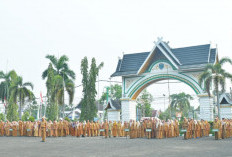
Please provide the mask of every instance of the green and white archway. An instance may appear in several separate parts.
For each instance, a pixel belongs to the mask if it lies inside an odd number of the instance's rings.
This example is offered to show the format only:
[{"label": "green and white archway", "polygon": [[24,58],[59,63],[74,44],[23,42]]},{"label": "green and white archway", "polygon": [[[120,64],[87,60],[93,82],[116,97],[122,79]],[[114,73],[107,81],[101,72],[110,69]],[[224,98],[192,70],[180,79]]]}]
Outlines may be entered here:
[{"label": "green and white archway", "polygon": [[[116,71],[112,76],[121,76],[123,84],[122,85],[122,97],[121,101],[122,121],[136,120],[136,100],[138,96],[145,88],[154,83],[160,81],[169,79],[181,81],[193,89],[193,91],[197,94],[199,98],[200,108],[200,113],[201,119],[209,120],[213,120],[213,99],[208,97],[203,88],[199,85],[198,80],[200,75],[204,69],[205,65],[211,63],[215,63],[217,51],[212,51],[211,46],[206,45],[180,49],[171,49],[168,44],[162,41],[162,38],[158,38],[158,41],[150,52],[123,55],[123,59],[119,59],[118,64]],[[199,56],[200,53],[203,56]],[[181,54],[185,57],[184,59]],[[196,54],[197,56],[193,56]],[[198,53],[196,52],[201,51]]]}]

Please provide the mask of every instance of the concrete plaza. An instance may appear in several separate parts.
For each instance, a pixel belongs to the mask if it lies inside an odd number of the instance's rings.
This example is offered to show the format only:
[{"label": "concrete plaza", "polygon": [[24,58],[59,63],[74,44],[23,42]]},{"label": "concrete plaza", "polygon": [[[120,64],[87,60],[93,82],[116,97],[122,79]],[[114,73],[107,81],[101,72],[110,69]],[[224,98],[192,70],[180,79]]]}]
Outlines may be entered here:
[{"label": "concrete plaza", "polygon": [[214,137],[206,137],[199,139],[183,140],[183,137],[157,140],[159,139],[137,139],[115,138],[104,139],[103,137],[88,137],[84,138],[68,137],[51,138],[47,138],[45,143],[41,142],[41,138],[31,137],[0,137],[0,157],[64,157],[81,157],[85,156],[90,157],[107,157],[130,156],[138,156],[151,157],[160,156],[164,157],[169,156],[187,157],[191,156],[206,157],[232,156],[232,138],[218,141],[214,140]]}]

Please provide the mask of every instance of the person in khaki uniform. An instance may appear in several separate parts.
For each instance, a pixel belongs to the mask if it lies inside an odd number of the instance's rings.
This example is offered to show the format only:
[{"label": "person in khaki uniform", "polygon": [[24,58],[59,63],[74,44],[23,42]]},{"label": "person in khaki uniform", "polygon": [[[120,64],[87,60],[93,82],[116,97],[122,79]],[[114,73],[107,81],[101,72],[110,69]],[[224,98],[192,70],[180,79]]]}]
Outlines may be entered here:
[{"label": "person in khaki uniform", "polygon": [[179,137],[179,123],[177,119],[175,121],[175,136],[178,137]]},{"label": "person in khaki uniform", "polygon": [[20,119],[19,122],[19,136],[23,136],[23,123]]},{"label": "person in khaki uniform", "polygon": [[84,137],[82,136],[84,136],[84,132],[83,123],[81,121],[79,124],[80,136]]},{"label": "person in khaki uniform", "polygon": [[188,139],[187,135],[188,127],[188,121],[185,117],[182,125],[182,129],[187,131],[184,133],[184,139],[187,140]]},{"label": "person in khaki uniform", "polygon": [[213,125],[213,129],[217,129],[220,131],[216,132],[215,133],[215,140],[217,140],[221,139],[220,132],[221,134],[220,129],[220,123],[218,119],[219,118],[215,118]]},{"label": "person in khaki uniform", "polygon": [[100,130],[99,132],[100,128],[100,123],[97,119],[96,125],[95,123],[96,126],[95,135],[98,136],[100,135]]},{"label": "person in khaki uniform", "polygon": [[135,133],[134,128],[135,124],[134,126],[134,121],[131,121],[130,126],[130,139],[133,139],[134,137],[134,131]]},{"label": "person in khaki uniform", "polygon": [[1,119],[0,124],[0,136],[4,136],[4,123]]},{"label": "person in khaki uniform", "polygon": [[15,121],[13,122],[12,123],[12,128],[13,132],[12,130],[12,136],[16,137],[17,135],[17,122]]},{"label": "person in khaki uniform", "polygon": [[115,121],[114,120],[112,132],[114,138],[115,137],[117,136],[117,122]]},{"label": "person in khaki uniform", "polygon": [[38,125],[37,120],[34,124],[34,137],[38,137]]},{"label": "person in khaki uniform", "polygon": [[87,125],[85,120],[83,123],[83,137],[87,136],[86,135],[87,129]]},{"label": "person in khaki uniform", "polygon": [[155,138],[156,137],[155,133],[156,135],[156,120],[149,120],[151,121],[152,129],[151,134],[151,138]]},{"label": "person in khaki uniform", "polygon": [[144,120],[141,122],[141,137],[144,138],[145,136],[146,124]]},{"label": "person in khaki uniform", "polygon": [[58,123],[58,136],[61,137],[63,136],[63,123],[61,119]]},{"label": "person in khaki uniform", "polygon": [[196,138],[200,138],[201,134],[201,125],[200,121],[197,121],[196,128]]},{"label": "person in khaki uniform", "polygon": [[53,135],[55,137],[59,136],[58,135],[58,126],[56,121],[54,121],[52,125]]},{"label": "person in khaki uniform", "polygon": [[137,138],[141,138],[142,137],[141,134],[142,129],[142,125],[138,120],[137,125]]},{"label": "person in khaki uniform", "polygon": [[103,125],[103,127],[105,134],[105,138],[108,138],[109,134],[109,125],[107,121],[106,119]]},{"label": "person in khaki uniform", "polygon": [[113,124],[110,120],[109,122],[109,137],[112,137],[112,134]]},{"label": "person in khaki uniform", "polygon": [[32,122],[28,121],[27,120],[26,125],[27,136],[30,136],[28,137],[32,136],[32,130],[31,123]]},{"label": "person in khaki uniform", "polygon": [[42,118],[41,127],[42,141],[43,142],[45,142],[46,136],[47,123],[45,119],[45,117]]},{"label": "person in khaki uniform", "polygon": [[23,122],[23,136],[27,136],[26,123],[27,122]]},{"label": "person in khaki uniform", "polygon": [[122,125],[121,127],[121,121],[118,121],[117,126],[117,135],[115,136],[121,137],[121,129]]},{"label": "person in khaki uniform", "polygon": [[168,133],[169,127],[168,129],[169,125],[168,122],[164,122],[164,137],[167,138],[168,138]]},{"label": "person in khaki uniform", "polygon": [[90,124],[89,119],[86,124],[87,137],[91,136]]},{"label": "person in khaki uniform", "polygon": [[[146,129],[152,129],[152,122],[150,120],[146,120]],[[149,139],[151,139],[151,132],[146,132],[148,140]]]},{"label": "person in khaki uniform", "polygon": [[123,129],[124,137],[127,137],[129,133],[130,132],[125,131],[125,129],[129,129],[129,125],[125,120],[124,122],[124,126],[123,124],[124,131]]},{"label": "person in khaki uniform", "polygon": [[91,121],[90,126],[90,136],[93,137],[94,135],[94,125],[93,121]]},{"label": "person in khaki uniform", "polygon": [[50,137],[52,136],[52,123],[50,119],[49,122],[47,124],[47,136]]}]

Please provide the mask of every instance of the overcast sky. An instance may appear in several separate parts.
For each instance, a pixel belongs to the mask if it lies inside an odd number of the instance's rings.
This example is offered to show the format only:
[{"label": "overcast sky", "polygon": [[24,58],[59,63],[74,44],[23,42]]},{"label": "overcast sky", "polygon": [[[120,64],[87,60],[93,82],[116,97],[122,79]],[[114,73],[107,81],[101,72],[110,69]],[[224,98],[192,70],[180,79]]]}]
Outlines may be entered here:
[{"label": "overcast sky", "polygon": [[[81,59],[85,56],[92,57],[96,57],[98,63],[102,61],[106,64],[100,73],[100,79],[108,79],[115,70],[118,59],[123,53],[132,53],[150,51],[154,45],[153,42],[159,37],[163,37],[164,40],[170,42],[170,46],[174,48],[179,47],[211,43],[218,46],[219,52],[219,57],[226,56],[232,57],[232,0],[135,0],[45,0],[1,0],[0,3],[0,70],[8,70],[15,69],[18,74],[23,76],[24,80],[33,82],[36,96],[38,97],[41,90],[44,96],[46,93],[45,82],[41,78],[41,74],[48,65],[48,60],[44,58],[48,54],[52,54],[59,56],[66,54],[70,59],[70,68],[76,72],[76,85],[81,84],[80,65]],[[182,91],[192,94],[195,94],[187,85],[185,90],[176,85],[171,87],[173,92]],[[76,89],[75,102],[79,101],[81,97],[81,89]],[[154,85],[151,91],[155,97],[166,91],[157,92]],[[109,85],[105,83],[100,83],[100,93],[102,93],[104,86]],[[116,78],[113,80],[120,80],[120,78]]]}]

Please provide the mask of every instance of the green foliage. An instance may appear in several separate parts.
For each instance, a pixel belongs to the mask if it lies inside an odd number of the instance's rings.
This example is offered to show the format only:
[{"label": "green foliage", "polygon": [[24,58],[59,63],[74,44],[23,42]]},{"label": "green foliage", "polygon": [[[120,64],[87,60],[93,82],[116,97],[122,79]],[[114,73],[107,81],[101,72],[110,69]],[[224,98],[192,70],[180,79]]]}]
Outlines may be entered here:
[{"label": "green foliage", "polygon": [[30,116],[28,112],[24,112],[23,116],[22,117],[22,121],[28,121]]},{"label": "green foliage", "polygon": [[[226,83],[226,79],[228,79],[232,80],[232,74],[225,71],[222,67],[225,63],[228,63],[232,65],[232,60],[226,57],[225,57],[220,60],[219,61],[218,57],[217,55],[217,60],[215,64],[207,64],[204,71],[200,76],[198,81],[201,87],[202,85],[204,89],[208,93],[209,98],[211,95],[211,93],[210,92],[212,84],[214,85],[214,90],[217,96],[217,106],[219,106],[219,95],[220,91],[222,94],[225,90]],[[218,108],[219,120],[220,118],[220,107],[218,107]],[[204,87],[203,85],[204,83]]]},{"label": "green foliage", "polygon": [[90,69],[90,71],[88,67],[88,60],[85,56],[83,60],[82,58],[81,67],[82,80],[83,90],[83,95],[81,113],[81,117],[80,119],[81,121],[86,120],[93,120],[95,116],[96,117],[97,110],[96,103],[95,105],[96,99],[95,98],[97,93],[96,88],[96,81],[99,71],[103,66],[103,63],[97,66],[95,58],[92,58]]},{"label": "green foliage", "polygon": [[165,120],[171,119],[170,114],[170,107],[168,108],[163,112],[160,112],[159,119],[163,120],[167,121]]},{"label": "green foliage", "polygon": [[5,121],[5,115],[2,113],[0,113],[0,120]]},{"label": "green foliage", "polygon": [[190,100],[193,100],[192,96],[183,92],[182,93],[176,94],[174,94],[170,95],[171,101],[171,107],[176,110],[180,112],[184,110],[185,109],[189,109],[190,107]]},{"label": "green foliage", "polygon": [[141,113],[142,117],[150,117],[152,116],[152,112],[151,103],[153,100],[153,98],[151,94],[146,90],[144,90],[140,96],[139,96],[137,100],[138,104],[137,103],[137,108],[141,110]]},{"label": "green foliage", "polygon": [[14,121],[18,121],[19,120],[18,111],[18,105],[14,102],[12,96],[9,100],[9,102],[7,114],[7,120],[12,121],[10,122]]},{"label": "green foliage", "polygon": [[[109,94],[108,97],[114,99],[120,99],[122,96],[122,86],[117,84],[113,85],[109,86],[111,87],[106,87],[109,89],[109,93],[108,94]],[[107,92],[104,92],[101,97],[100,100],[101,103],[105,103],[103,102],[106,101],[107,98]]]},{"label": "green foliage", "polygon": [[72,104],[74,98],[75,88],[74,82],[75,78],[75,73],[69,68],[68,64],[69,58],[65,55],[64,55],[59,58],[58,58],[53,55],[47,55],[46,58],[50,60],[50,62],[48,68],[43,72],[42,77],[43,79],[47,78],[46,84],[47,88],[48,106],[47,114],[49,119],[54,120],[58,118],[58,114],[59,108],[58,106],[62,106],[63,114],[63,118],[64,116],[64,112],[65,108],[64,103],[64,99],[65,91],[67,91],[69,98],[69,104]]},{"label": "green foliage", "polygon": [[67,117],[66,117],[63,119],[69,122],[71,122],[71,120]]},{"label": "green foliage", "polygon": [[30,116],[29,119],[29,121],[34,122],[35,120],[36,119],[32,116]]},{"label": "green foliage", "polygon": [[14,103],[17,103],[19,100],[19,111],[18,109],[19,114],[19,118],[21,118],[21,110],[25,103],[25,101],[27,98],[30,102],[31,101],[34,99],[34,95],[32,91],[28,89],[29,86],[32,90],[33,88],[33,84],[31,82],[27,82],[23,83],[23,78],[19,76],[12,82],[12,84],[10,90],[12,98],[13,98]]}]

